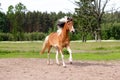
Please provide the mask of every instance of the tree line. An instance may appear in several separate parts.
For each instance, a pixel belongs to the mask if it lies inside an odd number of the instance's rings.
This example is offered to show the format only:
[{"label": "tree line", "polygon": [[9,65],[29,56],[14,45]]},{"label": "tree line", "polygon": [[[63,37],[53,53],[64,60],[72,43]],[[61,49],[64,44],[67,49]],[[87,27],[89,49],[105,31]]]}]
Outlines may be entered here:
[{"label": "tree line", "polygon": [[[61,11],[57,13],[53,12],[49,13],[45,12],[35,11],[34,12],[28,11],[25,5],[21,3],[19,3],[14,6],[10,5],[6,14],[1,11],[0,12],[0,40],[42,40],[47,35],[51,32],[56,31],[57,28],[56,23],[58,19],[64,16],[72,16],[74,20],[74,25],[76,29],[76,33],[73,35],[70,34],[71,39],[74,40],[78,40],[82,39],[84,43],[87,39],[95,39],[96,37],[96,41],[98,39],[120,39],[120,34],[119,36],[120,28],[120,13],[119,11],[113,12],[106,12],[105,14],[104,10],[99,13],[99,8],[96,9],[95,7],[99,7],[97,5],[93,6],[93,2],[92,1],[96,1],[95,0],[88,0],[88,3],[86,0],[78,0],[80,1],[75,3],[78,5],[78,8],[75,8],[75,13],[73,14],[69,13],[65,13],[61,12]],[[107,3],[106,1],[105,5]]]},{"label": "tree line", "polygon": [[[66,16],[70,16],[72,14],[68,13],[67,14],[60,11],[59,13],[52,12],[50,13],[37,11],[31,12],[32,11],[27,11],[27,10],[26,6],[21,3],[19,3],[14,6],[10,5],[8,8],[8,10],[6,14],[2,12],[0,12],[0,30],[1,36],[5,36],[6,35],[2,33],[9,33],[6,37],[10,35],[12,38],[9,39],[12,40],[10,39],[17,40],[24,40],[23,36],[24,37],[27,33],[29,34],[26,36],[32,37],[30,36],[37,35],[44,36],[53,31],[56,31],[57,27],[57,25],[56,24],[58,19],[63,18],[61,17],[68,15]],[[8,40],[6,39],[0,39],[3,40]],[[37,38],[38,40],[42,38]],[[29,40],[33,40],[31,39],[26,39]],[[38,33],[39,31],[40,33],[40,34]],[[12,35],[14,36],[11,36]]]},{"label": "tree line", "polygon": [[[108,0],[78,0],[80,1],[76,1],[75,4],[76,6],[77,4],[78,8],[75,8],[75,13],[76,11],[75,18],[78,24],[78,29],[79,27],[81,31],[80,32],[82,33],[81,37],[83,42],[87,42],[85,41],[89,38],[87,37],[93,37],[93,39],[95,39],[97,41],[101,41],[101,39],[120,39],[119,30],[120,32],[119,18],[118,20],[119,16],[117,15],[120,15],[120,12],[118,11],[112,10],[107,12],[105,11],[105,7],[106,7],[108,2],[110,1]],[[113,25],[110,25],[111,24]],[[111,35],[112,34],[114,35]]]}]

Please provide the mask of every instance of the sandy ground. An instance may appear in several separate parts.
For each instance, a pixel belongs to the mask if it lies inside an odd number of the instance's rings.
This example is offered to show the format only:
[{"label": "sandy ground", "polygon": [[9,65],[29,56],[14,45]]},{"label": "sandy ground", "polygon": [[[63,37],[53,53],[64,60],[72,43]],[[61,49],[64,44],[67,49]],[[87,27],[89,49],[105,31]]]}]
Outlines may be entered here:
[{"label": "sandy ground", "polygon": [[101,61],[74,61],[72,65],[67,62],[69,61],[66,61],[66,63],[67,67],[65,68],[64,69],[62,65],[59,66],[55,64],[55,60],[51,60],[52,62],[51,66],[46,64],[46,59],[33,59],[35,58],[27,59],[20,58],[18,59],[0,59],[0,80],[120,80],[120,61],[111,61],[107,62]]}]

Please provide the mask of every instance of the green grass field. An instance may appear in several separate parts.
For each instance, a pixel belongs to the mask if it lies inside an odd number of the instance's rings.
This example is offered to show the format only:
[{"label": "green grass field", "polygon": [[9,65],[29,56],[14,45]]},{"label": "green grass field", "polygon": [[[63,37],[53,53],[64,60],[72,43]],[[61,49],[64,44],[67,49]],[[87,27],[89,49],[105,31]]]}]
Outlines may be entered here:
[{"label": "green grass field", "polygon": [[[73,52],[73,59],[76,60],[120,60],[120,42],[89,42],[85,43],[77,42],[71,42],[71,48]],[[0,42],[0,58],[47,58],[47,54],[46,53],[42,55],[39,54],[40,51],[42,47],[42,42]],[[55,50],[53,47],[51,51],[51,56],[49,56],[53,59],[55,59]],[[65,55],[65,59],[66,59],[70,56],[66,54]],[[65,50],[64,52],[66,52]]]}]

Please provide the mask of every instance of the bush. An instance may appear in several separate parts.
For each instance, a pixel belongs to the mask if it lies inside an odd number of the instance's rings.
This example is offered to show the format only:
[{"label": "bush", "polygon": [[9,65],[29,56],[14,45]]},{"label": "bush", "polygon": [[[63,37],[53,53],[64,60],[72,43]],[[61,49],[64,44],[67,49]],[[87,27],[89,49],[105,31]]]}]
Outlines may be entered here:
[{"label": "bush", "polygon": [[107,39],[111,39],[120,40],[120,34],[119,36],[120,32],[120,23],[115,23],[113,24],[109,24],[105,26],[103,26],[104,28],[102,31],[102,38],[106,40]]},{"label": "bush", "polygon": [[16,37],[17,41],[24,41],[24,33],[22,33],[18,32],[15,37]]},{"label": "bush", "polygon": [[111,37],[114,37],[114,39],[119,40],[120,38],[120,23],[116,23],[116,25],[115,23],[111,29],[110,27],[111,31],[110,29]]},{"label": "bush", "polygon": [[44,39],[46,35],[45,34],[41,32],[42,33],[36,32],[34,32],[30,34],[31,41],[32,40],[43,40]]},{"label": "bush", "polygon": [[10,33],[0,33],[0,41],[12,41],[14,38],[12,34]]},{"label": "bush", "polygon": [[24,33],[24,41],[31,41],[32,40],[30,36],[32,34],[30,33]]},{"label": "bush", "polygon": [[41,32],[37,32],[27,33],[21,33],[19,32],[15,34],[16,35],[9,33],[0,33],[0,41],[28,41],[39,40],[43,40],[46,36],[46,34]]},{"label": "bush", "polygon": [[63,53],[66,55],[68,55],[70,53],[66,50],[68,49],[63,49]]},{"label": "bush", "polygon": [[72,34],[71,32],[69,35],[70,36],[70,40],[80,40],[81,35],[77,33]]}]

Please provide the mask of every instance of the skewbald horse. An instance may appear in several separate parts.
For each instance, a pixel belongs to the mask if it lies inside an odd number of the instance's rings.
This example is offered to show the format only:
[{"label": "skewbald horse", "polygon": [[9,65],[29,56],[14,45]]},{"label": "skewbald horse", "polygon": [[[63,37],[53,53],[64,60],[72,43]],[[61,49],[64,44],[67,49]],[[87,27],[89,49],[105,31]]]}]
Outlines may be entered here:
[{"label": "skewbald horse", "polygon": [[75,30],[73,26],[73,22],[72,18],[65,16],[65,17],[58,20],[58,25],[57,23],[58,28],[57,32],[54,32],[48,35],[45,39],[44,44],[43,42],[43,47],[40,53],[43,54],[46,49],[48,49],[48,59],[47,63],[50,64],[50,51],[51,47],[55,47],[56,49],[56,63],[59,65],[60,64],[58,58],[59,52],[61,54],[62,62],[64,67],[66,67],[64,60],[64,56],[62,50],[64,49],[62,48],[67,48],[68,51],[70,56],[69,55],[69,60],[72,65],[72,52],[70,48],[70,41],[68,33],[71,32],[75,32]]}]

